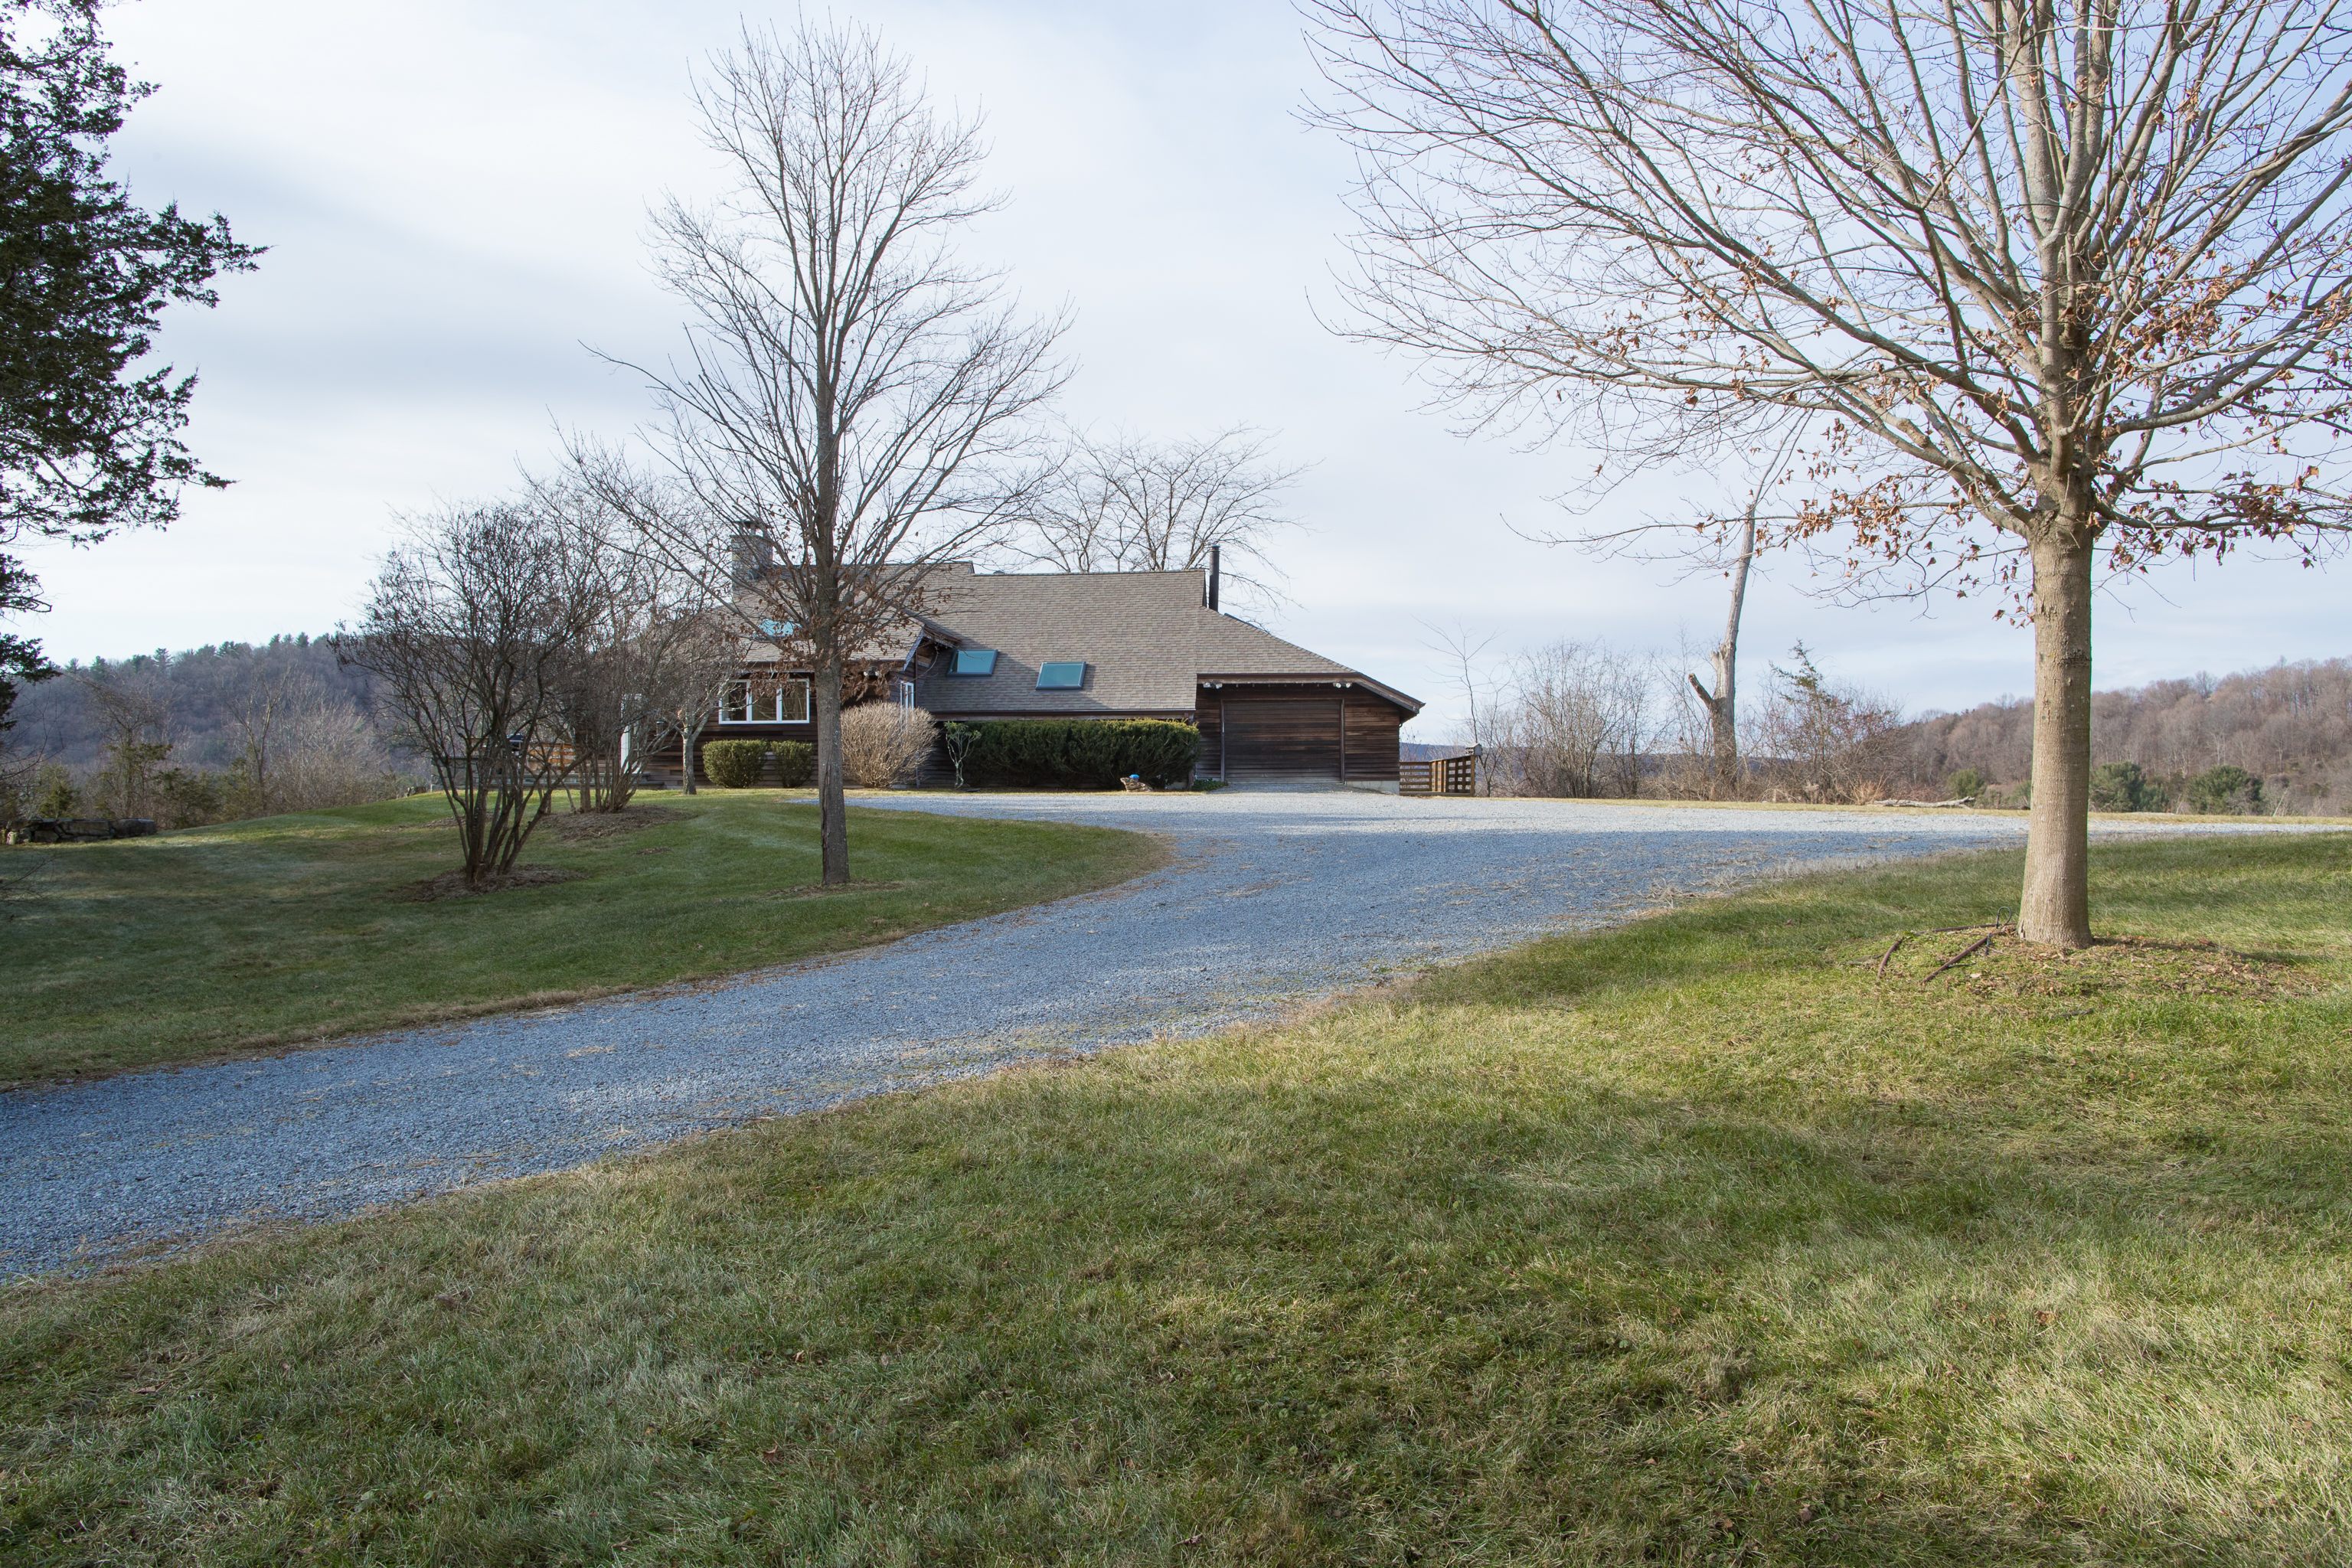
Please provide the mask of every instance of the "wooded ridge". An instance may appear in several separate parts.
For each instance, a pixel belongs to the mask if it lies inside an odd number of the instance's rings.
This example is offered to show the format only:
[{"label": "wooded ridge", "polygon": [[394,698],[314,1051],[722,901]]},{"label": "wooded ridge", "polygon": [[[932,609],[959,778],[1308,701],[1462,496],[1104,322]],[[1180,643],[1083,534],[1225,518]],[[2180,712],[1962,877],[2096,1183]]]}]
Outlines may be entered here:
[{"label": "wooded ridge", "polygon": [[[2100,764],[2135,763],[2154,780],[2188,780],[2220,767],[2238,767],[2261,780],[2269,810],[2329,815],[2352,806],[2352,658],[2287,662],[2217,678],[2204,674],[2094,694],[2092,758]],[[2030,699],[2005,698],[1957,713],[1929,713],[1898,731],[1921,782],[1939,782],[1962,770],[1979,771],[1988,785],[2013,787],[2030,776],[2033,708]]]}]

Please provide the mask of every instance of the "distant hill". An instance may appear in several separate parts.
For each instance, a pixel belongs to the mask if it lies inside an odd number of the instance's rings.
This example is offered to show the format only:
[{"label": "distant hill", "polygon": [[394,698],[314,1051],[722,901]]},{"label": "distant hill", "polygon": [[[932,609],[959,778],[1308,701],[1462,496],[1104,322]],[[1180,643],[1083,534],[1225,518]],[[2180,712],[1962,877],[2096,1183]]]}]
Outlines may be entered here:
[{"label": "distant hill", "polygon": [[[2154,779],[2180,781],[2219,766],[2238,766],[2261,778],[2273,810],[2302,814],[2333,814],[2352,808],[2352,659],[2280,664],[2216,679],[2206,674],[2095,694],[2093,700],[2093,763],[2136,763]],[[1919,782],[1933,786],[1962,769],[1977,769],[1993,784],[2014,787],[2031,773],[2032,709],[2030,699],[1982,705],[1961,713],[1927,715],[1896,732]]]},{"label": "distant hill", "polygon": [[97,767],[109,736],[105,719],[92,700],[91,681],[116,683],[152,703],[163,718],[161,738],[173,742],[172,765],[211,771],[226,770],[244,743],[236,722],[257,687],[284,680],[290,694],[311,707],[368,718],[372,679],[364,671],[339,667],[332,647],[323,639],[299,635],[274,637],[263,644],[225,643],[177,653],[163,649],[126,658],[70,665],[61,676],[21,689],[15,709],[16,728],[4,738],[8,752],[17,757],[38,757],[79,773]]}]

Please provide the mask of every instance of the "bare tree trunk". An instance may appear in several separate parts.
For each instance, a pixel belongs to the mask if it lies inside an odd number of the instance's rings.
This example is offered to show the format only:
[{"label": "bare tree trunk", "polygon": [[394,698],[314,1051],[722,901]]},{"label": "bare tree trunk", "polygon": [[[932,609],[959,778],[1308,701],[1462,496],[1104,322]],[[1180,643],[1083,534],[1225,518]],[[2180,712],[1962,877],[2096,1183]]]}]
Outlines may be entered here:
[{"label": "bare tree trunk", "polygon": [[1693,676],[1686,677],[1710,718],[1715,784],[1718,794],[1735,793],[1740,781],[1736,705],[1736,661],[1745,592],[1755,551],[1757,499],[1752,497],[1745,515],[1741,547],[1735,566],[1725,638],[1709,656],[1717,688],[1712,694]]},{"label": "bare tree trunk", "polygon": [[843,763],[841,746],[841,700],[843,683],[840,658],[820,656],[812,677],[816,724],[817,775],[820,813],[822,884],[841,887],[850,881],[846,844]]},{"label": "bare tree trunk", "polygon": [[2086,816],[2089,803],[2092,664],[2092,539],[2086,521],[2056,524],[2032,542],[2035,678],[2030,833],[2018,924],[2024,939],[2071,950],[2089,946]]},{"label": "bare tree trunk", "polygon": [[688,795],[698,794],[695,777],[696,746],[708,721],[707,714],[697,718],[690,725],[681,725],[682,793]]},{"label": "bare tree trunk", "polygon": [[244,706],[236,719],[244,742],[242,756],[247,766],[256,814],[268,815],[273,810],[270,777],[271,751],[274,731],[289,692],[290,667],[281,664],[276,674],[267,676],[257,667],[247,671]]}]

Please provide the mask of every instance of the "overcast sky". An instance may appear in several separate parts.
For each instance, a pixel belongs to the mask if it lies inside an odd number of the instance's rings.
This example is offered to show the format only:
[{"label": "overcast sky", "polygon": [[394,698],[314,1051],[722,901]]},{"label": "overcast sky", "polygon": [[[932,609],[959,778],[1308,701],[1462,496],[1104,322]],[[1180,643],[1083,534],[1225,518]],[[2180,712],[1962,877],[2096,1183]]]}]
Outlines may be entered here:
[{"label": "overcast sky", "polygon": [[[143,202],[228,215],[240,239],[271,247],[256,273],[225,282],[220,308],[167,317],[166,356],[202,374],[191,445],[234,489],[191,495],[175,528],[79,552],[31,552],[56,610],[26,626],[58,660],[325,630],[352,616],[401,510],[490,496],[549,454],[555,423],[624,436],[646,409],[641,385],[588,352],[657,361],[675,341],[678,312],[645,266],[646,206],[661,193],[713,191],[720,171],[693,133],[686,101],[692,73],[742,25],[793,16],[723,5],[138,0],[106,14],[120,58],[161,87],[117,140],[116,168]],[[1458,681],[1431,647],[1431,626],[1492,637],[1489,657],[1569,637],[1664,650],[1719,635],[1720,584],[1529,542],[1515,534],[1572,525],[1548,500],[1593,458],[1457,437],[1421,403],[1408,365],[1330,334],[1349,158],[1296,117],[1314,77],[1299,19],[1279,0],[1196,0],[1187,6],[1053,0],[860,0],[831,14],[873,24],[919,67],[936,99],[985,113],[1003,209],[973,229],[970,251],[1005,268],[1026,302],[1074,314],[1066,414],[1077,422],[1172,437],[1246,423],[1274,432],[1279,458],[1309,468],[1292,498],[1303,528],[1276,547],[1297,605],[1270,618],[1276,632],[1430,700],[1410,738],[1442,739],[1459,712]],[[1792,563],[1772,566],[1751,595],[1743,680],[1802,637],[1833,675],[1885,691],[1914,713],[2031,691],[2029,634],[1991,621],[1980,602],[1860,609],[1823,605]],[[2099,686],[2352,652],[2343,634],[2345,574],[2240,563],[2171,574],[2100,604]],[[1666,475],[1629,489],[1601,521],[1668,507],[1704,477]]]}]

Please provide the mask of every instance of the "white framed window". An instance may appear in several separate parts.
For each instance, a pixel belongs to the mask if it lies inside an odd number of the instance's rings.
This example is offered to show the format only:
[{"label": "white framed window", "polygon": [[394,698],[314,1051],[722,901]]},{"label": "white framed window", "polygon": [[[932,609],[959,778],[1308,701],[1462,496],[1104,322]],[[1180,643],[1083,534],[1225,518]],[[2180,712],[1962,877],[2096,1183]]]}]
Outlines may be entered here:
[{"label": "white framed window", "polygon": [[723,691],[718,718],[720,723],[806,723],[810,710],[810,683],[805,679],[755,674],[731,680]]}]

